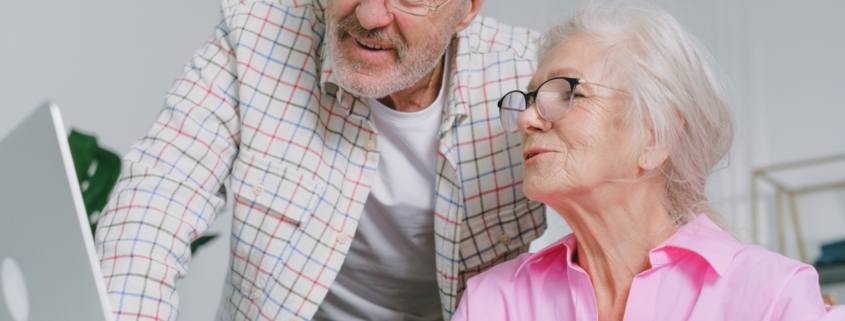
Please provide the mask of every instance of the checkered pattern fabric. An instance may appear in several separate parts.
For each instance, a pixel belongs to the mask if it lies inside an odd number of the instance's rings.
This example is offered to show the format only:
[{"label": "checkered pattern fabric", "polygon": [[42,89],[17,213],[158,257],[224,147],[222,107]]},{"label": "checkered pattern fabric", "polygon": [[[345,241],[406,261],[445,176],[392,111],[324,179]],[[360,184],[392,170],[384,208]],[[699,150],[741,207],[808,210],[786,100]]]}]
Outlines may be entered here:
[{"label": "checkered pattern fabric", "polygon": [[[317,310],[344,261],[370,189],[379,160],[376,131],[366,101],[335,86],[329,60],[324,54],[325,0],[223,1],[223,20],[212,39],[192,57],[166,97],[166,106],[146,136],[134,145],[123,160],[123,172],[96,231],[97,246],[116,320],[176,320],[179,300],[174,282],[187,273],[191,256],[189,244],[205,232],[225,203],[225,181],[234,197],[230,269],[218,318],[222,320],[309,320]],[[526,251],[529,242],[542,234],[545,227],[544,207],[523,197],[520,137],[502,131],[495,102],[507,91],[525,87],[534,70],[532,59],[539,34],[530,30],[506,26],[479,16],[466,30],[458,34],[447,57],[452,61],[439,140],[436,187],[435,224],[436,264],[444,314],[448,321],[454,312],[467,278]]]}]

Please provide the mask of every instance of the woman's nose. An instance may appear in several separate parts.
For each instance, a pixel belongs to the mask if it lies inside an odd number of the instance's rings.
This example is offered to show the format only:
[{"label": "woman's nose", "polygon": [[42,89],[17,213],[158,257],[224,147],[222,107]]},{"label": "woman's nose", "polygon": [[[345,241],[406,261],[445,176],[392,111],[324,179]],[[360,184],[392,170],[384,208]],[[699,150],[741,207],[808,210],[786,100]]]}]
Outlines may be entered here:
[{"label": "woman's nose", "polygon": [[526,135],[531,134],[537,132],[545,132],[550,130],[552,126],[552,122],[547,121],[540,116],[535,105],[531,104],[526,110],[521,113],[517,119],[517,125],[520,130]]},{"label": "woman's nose", "polygon": [[391,24],[394,18],[387,2],[392,0],[362,0],[356,8],[356,15],[362,27],[368,30],[371,30],[385,27]]}]

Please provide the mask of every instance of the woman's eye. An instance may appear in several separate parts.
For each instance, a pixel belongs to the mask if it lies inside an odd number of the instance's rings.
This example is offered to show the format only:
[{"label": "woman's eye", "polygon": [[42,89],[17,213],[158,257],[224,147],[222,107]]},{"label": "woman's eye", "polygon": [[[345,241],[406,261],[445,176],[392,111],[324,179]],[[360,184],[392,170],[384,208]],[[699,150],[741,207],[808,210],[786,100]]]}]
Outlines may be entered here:
[{"label": "woman's eye", "polygon": [[565,102],[570,100],[572,97],[573,96],[569,93],[567,92],[565,93],[559,94],[557,98],[560,100]]}]

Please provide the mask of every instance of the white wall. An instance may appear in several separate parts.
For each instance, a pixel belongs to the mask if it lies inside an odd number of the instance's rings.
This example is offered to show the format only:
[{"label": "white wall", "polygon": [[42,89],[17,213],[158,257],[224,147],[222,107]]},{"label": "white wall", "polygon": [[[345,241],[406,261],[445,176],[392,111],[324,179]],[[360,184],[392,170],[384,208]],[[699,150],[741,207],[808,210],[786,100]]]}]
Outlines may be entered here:
[{"label": "white wall", "polygon": [[[5,136],[9,130],[46,99],[54,100],[62,110],[66,126],[97,135],[101,144],[122,155],[148,130],[163,105],[164,95],[192,53],[210,37],[219,19],[219,1],[180,0],[109,1],[103,0],[61,1],[22,1],[0,0],[0,30],[4,31],[0,45],[0,94],[3,98],[0,109],[0,137]],[[213,228],[223,235],[206,248],[200,250],[191,267],[190,275],[178,283],[182,300],[183,320],[212,320],[222,291],[223,278],[227,267],[228,234],[223,231],[231,221],[231,215],[222,215]]]},{"label": "white wall", "polygon": [[[102,144],[121,154],[146,131],[163,104],[163,96],[192,52],[210,36],[219,17],[217,1],[170,1],[156,0],[125,2],[98,0],[70,1],[22,1],[0,0],[0,30],[4,31],[0,53],[0,93],[4,99],[0,109],[0,138],[43,100],[50,98],[62,107],[67,126],[97,134]],[[732,84],[732,103],[737,120],[738,135],[728,168],[714,173],[707,194],[721,207],[741,239],[751,241],[749,185],[751,168],[773,163],[845,152],[845,105],[845,31],[845,1],[686,0],[654,0],[656,4],[669,10],[710,48]],[[222,215],[212,228],[225,235],[200,252],[191,266],[191,274],[179,283],[184,321],[210,319],[218,302],[227,260],[229,215]],[[810,258],[816,258],[819,243],[845,237],[845,191],[821,193],[799,198]],[[570,9],[589,1],[545,0],[488,0],[482,13],[508,23],[542,29],[565,16]],[[796,185],[845,175],[845,164],[818,172],[796,172],[784,178]],[[558,217],[551,217],[551,231],[537,248],[558,238],[567,230]],[[774,247],[772,223],[766,224],[765,246]],[[766,222],[771,222],[771,203],[765,204]],[[791,237],[788,255],[798,257]],[[845,298],[845,289],[839,287],[839,298]]]},{"label": "white wall", "polygon": [[219,2],[194,0],[168,1],[161,0],[127,1],[88,0],[80,1],[21,1],[1,0],[0,5],[0,28],[3,32],[0,54],[0,91],[3,97],[0,135],[5,135],[12,126],[21,120],[44,100],[50,99],[58,103],[68,126],[97,134],[101,143],[122,154],[148,129],[163,106],[164,94],[192,53],[210,36],[219,18]]}]

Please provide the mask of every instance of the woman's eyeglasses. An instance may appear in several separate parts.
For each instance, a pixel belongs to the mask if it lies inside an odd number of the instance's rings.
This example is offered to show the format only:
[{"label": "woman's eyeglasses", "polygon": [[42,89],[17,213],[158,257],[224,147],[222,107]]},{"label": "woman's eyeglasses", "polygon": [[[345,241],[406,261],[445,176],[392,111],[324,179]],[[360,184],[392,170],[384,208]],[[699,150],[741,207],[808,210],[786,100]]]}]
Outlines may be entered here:
[{"label": "woman's eyeglasses", "polygon": [[538,113],[544,120],[552,122],[556,121],[563,117],[568,110],[572,107],[575,89],[578,85],[587,83],[598,86],[618,91],[620,90],[587,81],[583,79],[564,77],[556,77],[547,80],[540,85],[536,91],[526,93],[519,90],[515,90],[507,93],[498,101],[498,105],[500,112],[500,119],[504,129],[509,132],[514,132],[519,131],[517,124],[517,119],[522,112],[525,111],[532,101],[536,106]]}]

